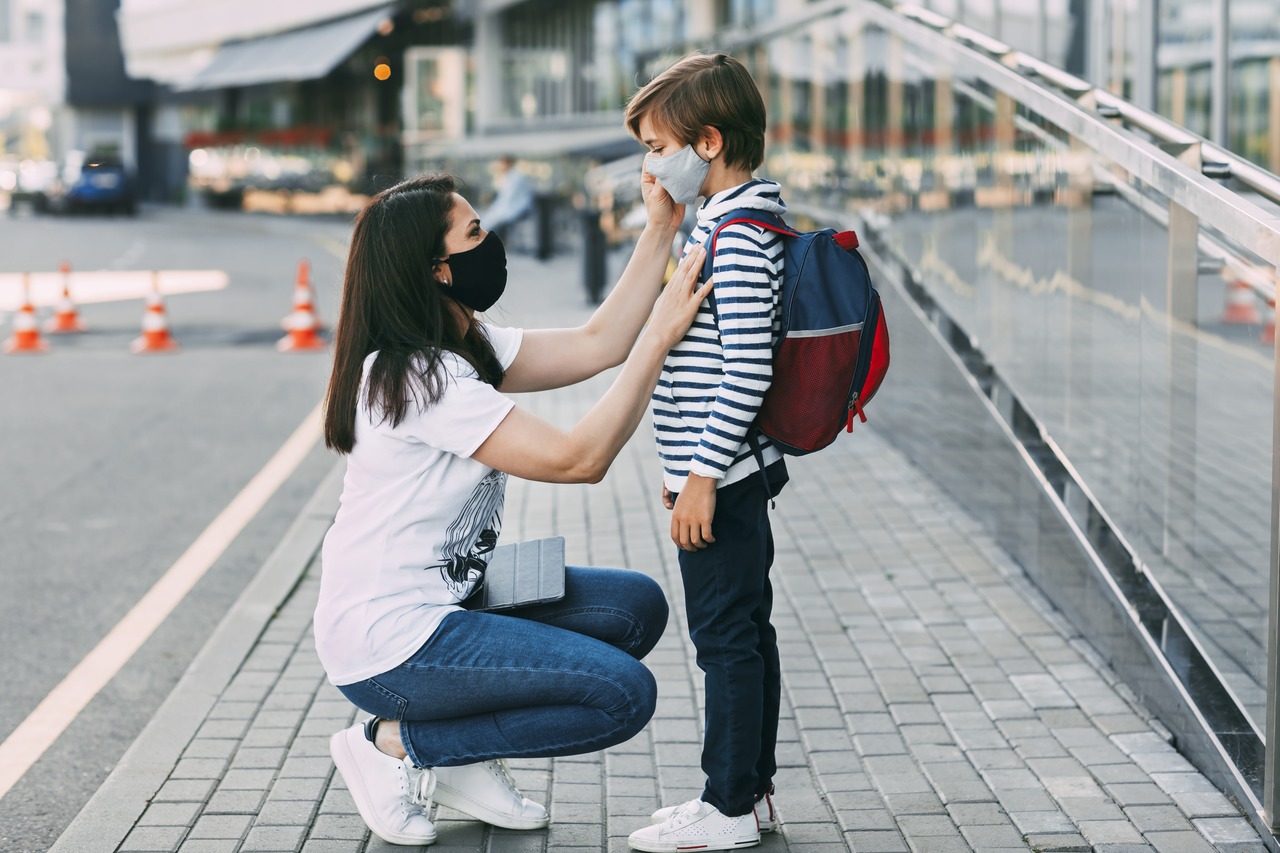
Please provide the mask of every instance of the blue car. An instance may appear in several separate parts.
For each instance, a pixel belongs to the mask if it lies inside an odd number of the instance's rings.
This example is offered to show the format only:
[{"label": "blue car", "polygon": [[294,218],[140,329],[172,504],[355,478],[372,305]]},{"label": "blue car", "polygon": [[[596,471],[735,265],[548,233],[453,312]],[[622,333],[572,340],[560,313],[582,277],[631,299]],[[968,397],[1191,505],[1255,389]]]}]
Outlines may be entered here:
[{"label": "blue car", "polygon": [[38,207],[51,211],[71,213],[94,211],[135,215],[137,211],[137,204],[133,177],[121,162],[108,160],[90,160],[82,165],[75,176],[70,175],[56,186],[46,190],[42,205],[37,202]]}]

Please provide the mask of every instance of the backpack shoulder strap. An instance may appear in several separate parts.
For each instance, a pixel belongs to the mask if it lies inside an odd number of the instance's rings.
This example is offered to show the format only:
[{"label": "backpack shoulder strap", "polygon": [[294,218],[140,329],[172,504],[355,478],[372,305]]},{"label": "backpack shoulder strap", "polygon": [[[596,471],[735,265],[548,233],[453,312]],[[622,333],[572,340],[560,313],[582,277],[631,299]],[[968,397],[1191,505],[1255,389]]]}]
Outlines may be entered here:
[{"label": "backpack shoulder strap", "polygon": [[[786,225],[781,218],[774,214],[757,209],[741,208],[730,211],[720,218],[709,234],[706,241],[707,249],[702,274],[700,278],[702,282],[709,280],[713,272],[716,240],[723,229],[734,224],[750,224],[768,231],[792,237],[799,236],[798,232]],[[713,289],[709,302],[713,314],[719,317]]]},{"label": "backpack shoulder strap", "polygon": [[707,238],[707,254],[704,263],[703,281],[711,274],[716,242],[721,231],[728,226],[736,224],[750,224],[765,230],[789,236],[798,236],[799,233],[789,227],[777,215],[757,209],[742,208],[729,211],[717,221]]}]

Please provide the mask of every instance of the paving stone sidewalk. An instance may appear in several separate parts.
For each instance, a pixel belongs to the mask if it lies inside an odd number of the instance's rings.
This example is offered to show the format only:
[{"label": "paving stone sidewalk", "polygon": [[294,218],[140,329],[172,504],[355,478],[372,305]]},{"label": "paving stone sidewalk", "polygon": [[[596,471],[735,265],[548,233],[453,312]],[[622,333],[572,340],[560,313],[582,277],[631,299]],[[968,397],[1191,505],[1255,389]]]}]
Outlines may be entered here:
[{"label": "paving stone sidewalk", "polygon": [[[775,618],[782,650],[784,689],[776,799],[783,825],[758,848],[767,851],[1100,851],[1261,851],[1267,849],[1239,810],[1178,754],[1160,727],[970,516],[876,434],[873,423],[814,458],[792,461],[792,479],[776,510]],[[511,481],[504,539],[564,535],[572,563],[635,568],[660,580],[674,605],[666,635],[649,659],[662,696],[654,720],[639,737],[606,752],[562,759],[514,761],[513,770],[526,794],[547,803],[554,820],[547,830],[523,833],[493,829],[439,808],[437,853],[484,851],[620,851],[654,808],[692,798],[700,789],[701,679],[686,635],[680,582],[647,425],[627,446],[603,484],[558,486]],[[309,628],[321,570],[316,557],[224,689],[118,851],[355,853],[399,849],[370,838],[327,754],[327,737],[356,718],[356,710],[323,678]],[[537,265],[513,258],[512,281],[533,280],[503,322],[543,325],[585,317],[571,266]],[[519,400],[544,417],[569,427],[607,387],[605,376],[574,389]]]}]

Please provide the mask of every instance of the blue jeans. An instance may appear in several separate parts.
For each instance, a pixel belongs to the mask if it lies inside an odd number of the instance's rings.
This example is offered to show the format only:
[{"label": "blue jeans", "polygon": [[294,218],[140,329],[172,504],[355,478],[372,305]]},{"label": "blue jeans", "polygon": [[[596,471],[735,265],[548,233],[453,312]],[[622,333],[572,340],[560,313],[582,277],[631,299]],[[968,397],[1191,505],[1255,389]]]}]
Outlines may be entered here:
[{"label": "blue jeans", "polygon": [[640,660],[655,646],[667,623],[668,605],[659,584],[641,573],[624,570],[570,567],[566,569],[566,594],[562,600],[495,613],[466,611],[451,613],[413,657],[394,669],[364,681],[338,688],[354,705],[381,718],[400,721],[403,744],[414,764],[423,767],[464,765],[499,757],[549,757],[586,753],[624,742],[640,732],[654,713],[657,683]]},{"label": "blue jeans", "polygon": [[[702,550],[679,553],[690,634],[699,668],[704,672],[706,717],[701,767],[708,778],[701,798],[729,817],[751,813],[756,800],[772,790],[781,690],[780,665],[776,631],[770,621],[773,597],[769,574],[775,552],[768,513],[769,495],[758,472],[718,490],[712,525],[715,542]],[[789,477],[781,460],[768,467],[771,490],[776,496]]]}]

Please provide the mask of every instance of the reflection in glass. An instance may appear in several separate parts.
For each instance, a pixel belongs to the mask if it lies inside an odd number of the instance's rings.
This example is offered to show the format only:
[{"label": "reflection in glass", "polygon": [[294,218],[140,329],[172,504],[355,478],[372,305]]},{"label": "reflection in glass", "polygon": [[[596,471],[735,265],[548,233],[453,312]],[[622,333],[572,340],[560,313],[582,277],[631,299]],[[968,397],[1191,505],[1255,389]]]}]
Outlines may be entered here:
[{"label": "reflection in glass", "polygon": [[[845,210],[871,220],[891,253],[905,261],[933,300],[960,326],[1054,443],[1181,615],[1236,699],[1260,727],[1263,708],[1270,502],[1272,350],[1262,342],[1256,291],[1238,287],[1242,278],[1267,274],[1259,261],[1145,183],[1115,167],[1068,132],[984,83],[955,73],[927,52],[849,14],[754,47],[746,56],[766,92],[772,124],[765,174],[786,185],[789,199],[827,210]],[[1224,310],[1231,295],[1253,300],[1256,320]],[[970,1],[965,15],[996,14],[1000,6]],[[1180,3],[1170,3],[1166,16],[1191,15]],[[1196,28],[1187,23],[1187,45],[1197,44]],[[1160,81],[1167,101],[1172,77]]]}]

